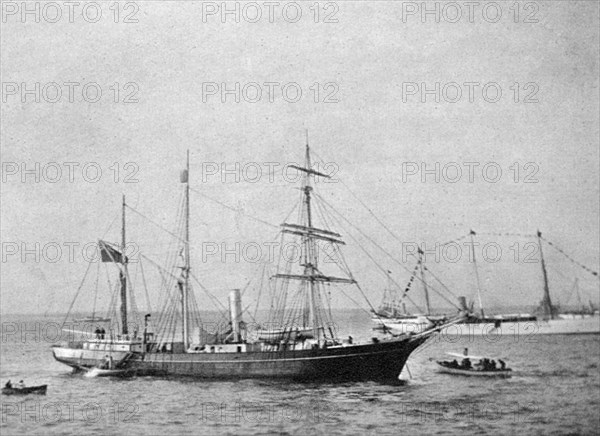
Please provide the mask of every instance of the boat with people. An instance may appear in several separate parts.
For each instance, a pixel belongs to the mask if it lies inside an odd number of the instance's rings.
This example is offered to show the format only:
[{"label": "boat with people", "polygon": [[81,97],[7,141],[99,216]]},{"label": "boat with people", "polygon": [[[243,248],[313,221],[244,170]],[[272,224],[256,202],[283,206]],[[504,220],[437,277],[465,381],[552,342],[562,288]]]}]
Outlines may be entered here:
[{"label": "boat with people", "polygon": [[[447,354],[456,357],[452,361],[448,360],[436,361],[438,368],[438,372],[455,375],[481,377],[490,377],[509,378],[513,374],[512,369],[507,367],[505,362],[501,359],[495,360],[489,357],[477,356],[468,354],[468,349],[465,349],[463,354],[448,352]],[[459,358],[460,362],[456,359]]]},{"label": "boat with people", "polygon": [[[108,281],[114,293],[106,318],[115,320],[105,333],[86,334],[74,331],[81,337],[52,347],[54,359],[73,368],[87,368],[91,374],[99,374],[99,367],[107,356],[119,363],[117,370],[131,371],[138,375],[187,376],[205,379],[232,379],[255,378],[325,381],[370,380],[396,382],[409,356],[439,330],[440,326],[412,334],[392,334],[363,340],[341,339],[336,331],[328,295],[333,290],[353,286],[368,300],[342,255],[337,256],[328,264],[318,262],[325,243],[337,253],[345,243],[341,235],[329,226],[336,220],[322,218],[328,207],[316,190],[315,178],[329,176],[313,169],[307,140],[304,165],[290,165],[302,175],[301,197],[296,207],[299,219],[295,222],[284,222],[279,228],[282,241],[293,240],[300,254],[296,260],[280,254],[276,272],[268,279],[269,311],[269,329],[260,329],[257,335],[252,335],[243,319],[247,311],[242,309],[240,288],[229,291],[229,310],[225,312],[225,329],[209,332],[202,322],[194,294],[193,282],[207,292],[192,271],[189,228],[190,206],[189,151],[186,170],[180,175],[183,188],[179,226],[173,233],[174,256],[168,257],[167,265],[161,265],[140,251],[137,264],[130,263],[126,254],[126,210],[135,210],[123,198],[121,216],[121,244],[99,243],[102,264],[113,269],[118,276],[116,283]],[[132,268],[137,267],[144,287],[146,282],[142,265],[156,266],[162,278],[155,286],[159,286],[165,300],[156,327],[148,314],[131,329],[129,321],[133,318],[141,320],[140,311],[134,311]],[[332,272],[326,271],[332,268],[331,263],[338,267]]]},{"label": "boat with people", "polygon": [[45,395],[47,390],[47,385],[29,386],[25,386],[21,380],[18,385],[12,385],[11,381],[9,380],[2,389],[2,395],[29,395],[33,394],[38,395]]}]

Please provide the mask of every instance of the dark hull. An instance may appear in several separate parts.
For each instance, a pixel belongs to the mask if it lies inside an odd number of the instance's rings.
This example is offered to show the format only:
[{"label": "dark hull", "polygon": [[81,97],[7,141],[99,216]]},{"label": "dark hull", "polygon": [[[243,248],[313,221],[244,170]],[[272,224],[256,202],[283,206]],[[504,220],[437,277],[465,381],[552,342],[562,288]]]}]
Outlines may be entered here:
[{"label": "dark hull", "polygon": [[[204,379],[219,379],[223,380],[253,378],[270,379],[288,379],[302,381],[332,381],[363,380],[396,381],[410,354],[425,341],[426,337],[380,341],[375,343],[305,350],[293,350],[266,352],[222,353],[150,353],[137,355],[127,361],[125,368],[134,370],[139,375],[186,376]],[[55,350],[55,358],[63,363],[72,366],[92,366],[98,363],[95,359],[59,359]]]},{"label": "dark hull", "polygon": [[40,386],[20,388],[8,388],[6,387],[2,388],[2,394],[7,395],[27,395],[31,394],[46,395],[47,385],[42,385]]}]

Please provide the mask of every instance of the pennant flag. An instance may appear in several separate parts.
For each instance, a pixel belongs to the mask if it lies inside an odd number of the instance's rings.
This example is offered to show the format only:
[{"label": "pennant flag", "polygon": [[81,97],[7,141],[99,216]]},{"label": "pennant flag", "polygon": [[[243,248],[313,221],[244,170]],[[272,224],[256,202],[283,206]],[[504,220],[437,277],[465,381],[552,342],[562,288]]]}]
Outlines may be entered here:
[{"label": "pennant flag", "polygon": [[[100,240],[99,245],[101,257],[102,262],[109,262],[122,263],[122,256],[120,252],[108,244],[107,242]],[[127,262],[127,258],[125,256],[125,262]]]},{"label": "pennant flag", "polygon": [[180,182],[183,183],[187,183],[188,181],[188,173],[187,168],[186,170],[182,170],[180,174]]}]

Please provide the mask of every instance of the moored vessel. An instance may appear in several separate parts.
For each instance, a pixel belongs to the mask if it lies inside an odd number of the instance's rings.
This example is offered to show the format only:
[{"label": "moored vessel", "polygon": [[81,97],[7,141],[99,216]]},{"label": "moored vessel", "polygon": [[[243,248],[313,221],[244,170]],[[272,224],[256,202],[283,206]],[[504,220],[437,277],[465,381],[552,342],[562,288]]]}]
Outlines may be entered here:
[{"label": "moored vessel", "polygon": [[[562,311],[552,303],[546,264],[542,248],[543,235],[538,231],[536,235],[541,259],[541,265],[543,284],[543,297],[535,313],[519,313],[495,315],[488,315],[484,313],[481,296],[481,287],[474,250],[471,252],[477,283],[477,293],[479,304],[479,310],[477,314],[473,309],[473,303],[468,308],[465,297],[459,297],[459,309],[470,314],[462,322],[454,324],[441,330],[441,335],[449,337],[465,337],[469,338],[478,337],[489,339],[501,336],[519,336],[525,339],[534,335],[600,334],[600,312],[590,303],[589,308],[581,305],[579,310],[568,311]],[[423,275],[420,279],[423,283],[427,305],[427,313],[422,315],[407,315],[399,316],[379,311],[373,319],[377,329],[389,329],[397,333],[417,333],[447,320],[448,316],[439,315],[435,316],[430,315],[429,300],[427,293],[427,284]],[[422,272],[427,269],[419,257],[418,264]],[[476,234],[471,229],[471,251],[475,245],[472,238]],[[597,277],[597,273],[579,264],[586,271]],[[572,293],[577,290],[577,279]],[[557,251],[566,256],[562,250]],[[416,276],[412,275],[411,282]],[[546,241],[552,247],[554,245]]]},{"label": "moored vessel", "polygon": [[307,380],[312,381],[375,380],[395,382],[410,354],[440,328],[431,328],[415,334],[394,335],[362,341],[341,340],[332,327],[331,311],[324,310],[325,288],[334,285],[359,286],[342,257],[338,259],[342,276],[323,272],[318,257],[319,244],[324,242],[338,250],[344,243],[340,234],[330,229],[326,222],[315,223],[313,207],[314,196],[313,177],[330,177],[311,168],[310,147],[306,144],[305,166],[291,166],[303,174],[302,198],[299,207],[299,222],[281,224],[281,236],[295,238],[300,248],[299,260],[280,262],[277,273],[272,276],[276,290],[270,313],[270,323],[278,328],[259,330],[256,338],[250,334],[243,320],[240,289],[231,290],[229,297],[229,319],[224,330],[208,334],[199,321],[193,329],[195,313],[189,308],[195,305],[191,283],[193,276],[191,272],[189,226],[189,152],[187,169],[181,174],[184,185],[183,222],[180,241],[181,265],[174,261],[170,268],[161,268],[161,272],[167,279],[168,305],[165,313],[160,314],[158,334],[151,332],[148,314],[144,318],[143,328],[131,330],[128,325],[128,314],[131,303],[129,263],[126,254],[125,218],[126,204],[124,197],[122,207],[122,242],[120,247],[101,241],[100,245],[102,260],[116,267],[119,275],[116,297],[120,301],[118,330],[110,329],[108,333],[71,341],[51,348],[56,360],[74,368],[93,368],[101,365],[107,355],[118,364],[119,370],[133,372],[139,375],[186,376],[208,379],[226,379],[257,378]]}]

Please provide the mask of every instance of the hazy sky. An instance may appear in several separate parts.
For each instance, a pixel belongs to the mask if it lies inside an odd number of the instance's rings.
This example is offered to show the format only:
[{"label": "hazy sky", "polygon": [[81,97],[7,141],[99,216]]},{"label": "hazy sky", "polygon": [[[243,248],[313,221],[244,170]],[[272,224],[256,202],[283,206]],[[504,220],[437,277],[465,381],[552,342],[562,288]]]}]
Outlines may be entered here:
[{"label": "hazy sky", "polygon": [[[182,1],[121,3],[118,18],[109,3],[100,2],[101,17],[95,7],[74,10],[72,23],[66,6],[59,12],[39,2],[39,24],[34,14],[22,15],[21,2],[3,2],[1,29],[2,119],[2,237],[1,312],[66,311],[86,268],[80,247],[101,238],[119,213],[122,193],[131,205],[166,228],[174,229],[186,150],[191,151],[191,182],[194,189],[244,211],[236,214],[192,192],[193,269],[207,287],[223,297],[227,288],[242,287],[258,268],[256,263],[219,261],[219,255],[202,262],[202,244],[247,244],[274,240],[275,229],[244,217],[246,213],[279,226],[300,195],[276,167],[271,181],[267,163],[302,162],[306,128],[313,148],[344,183],[318,184],[322,196],[411,270],[415,260],[403,261],[402,248],[353,197],[354,192],[402,241],[433,246],[464,235],[472,228],[481,233],[533,233],[539,228],[548,239],[595,272],[599,269],[599,15],[598,2],[521,2],[518,13],[507,3],[478,2],[471,12],[464,3],[427,2],[439,15],[421,15],[421,2],[326,2],[298,4],[281,3],[271,12],[265,4],[227,3],[238,14],[221,15],[221,3]],[[486,305],[534,305],[541,297],[540,264],[524,262],[531,238],[483,235],[477,241],[501,246],[501,262],[479,262]],[[598,302],[598,280],[545,245],[553,295],[564,304],[576,276],[587,299]],[[463,244],[463,258],[457,263],[431,257],[427,263],[455,293],[474,297],[474,275]],[[346,257],[373,303],[379,302],[386,281],[347,237]],[[129,236],[159,260],[170,237],[131,213]],[[402,286],[409,280],[409,273],[379,253],[380,262]],[[245,168],[236,184],[235,175],[211,174],[222,162],[230,169]],[[104,237],[119,241],[118,220]],[[333,294],[335,305],[353,307],[352,303]],[[438,181],[420,169],[434,169],[439,163]],[[22,254],[23,247],[34,251],[38,242],[40,257]],[[22,165],[35,171],[38,162],[40,173],[22,176]],[[78,244],[71,263],[66,244]],[[263,170],[259,181],[251,184],[257,166]],[[55,243],[64,250],[54,263]],[[94,184],[97,167],[103,172]],[[70,182],[68,167],[75,168]],[[97,89],[103,94],[94,102]]]}]

